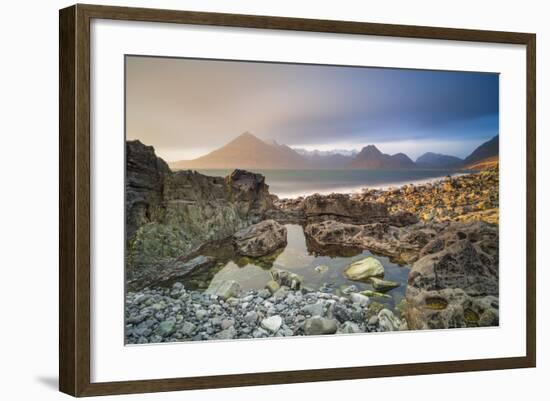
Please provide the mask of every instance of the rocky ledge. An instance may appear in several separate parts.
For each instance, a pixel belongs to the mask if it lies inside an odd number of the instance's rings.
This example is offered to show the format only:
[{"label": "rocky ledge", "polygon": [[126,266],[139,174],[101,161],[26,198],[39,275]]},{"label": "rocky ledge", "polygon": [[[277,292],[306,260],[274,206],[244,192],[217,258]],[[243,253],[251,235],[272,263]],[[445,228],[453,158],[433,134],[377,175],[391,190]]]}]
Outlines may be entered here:
[{"label": "rocky ledge", "polygon": [[272,207],[272,198],[262,175],[240,170],[236,170],[226,177],[213,177],[203,175],[191,170],[172,172],[163,160],[156,156],[153,148],[138,141],[126,141],[127,157],[126,204],[127,232],[126,272],[128,288],[135,290],[152,284],[169,271],[180,269],[181,259],[207,242],[228,238],[236,232],[264,219],[264,213]]},{"label": "rocky ledge", "polygon": [[343,334],[403,330],[407,329],[407,324],[400,312],[394,313],[379,303],[372,301],[365,295],[348,291],[349,295],[341,297],[321,292],[311,291],[304,288],[293,290],[286,286],[279,286],[273,292],[267,289],[242,291],[236,281],[223,282],[206,292],[187,291],[182,283],[177,282],[170,288],[143,289],[137,292],[128,292],[126,296],[126,344],[136,344],[183,341],[219,340],[333,334]]}]

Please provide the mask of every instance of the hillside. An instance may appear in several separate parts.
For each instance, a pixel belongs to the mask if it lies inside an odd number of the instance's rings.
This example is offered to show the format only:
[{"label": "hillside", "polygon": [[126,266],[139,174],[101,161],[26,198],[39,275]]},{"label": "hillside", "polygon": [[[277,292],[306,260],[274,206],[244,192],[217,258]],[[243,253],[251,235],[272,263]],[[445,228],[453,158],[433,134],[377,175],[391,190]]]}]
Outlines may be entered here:
[{"label": "hillside", "polygon": [[408,156],[403,153],[399,153],[392,155],[384,154],[373,145],[368,145],[360,151],[350,165],[351,168],[372,169],[397,169],[416,168],[415,164]]},{"label": "hillside", "polygon": [[423,168],[451,168],[460,166],[463,162],[463,160],[457,157],[453,156],[430,152],[428,152],[417,158],[416,163],[418,167]]}]

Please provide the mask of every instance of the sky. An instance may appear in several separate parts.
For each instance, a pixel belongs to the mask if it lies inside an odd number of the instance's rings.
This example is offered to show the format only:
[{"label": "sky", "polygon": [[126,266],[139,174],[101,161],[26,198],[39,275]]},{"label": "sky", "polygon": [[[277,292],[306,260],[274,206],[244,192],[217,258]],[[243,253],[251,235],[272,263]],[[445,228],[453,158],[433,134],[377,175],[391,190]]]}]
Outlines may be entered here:
[{"label": "sky", "polygon": [[481,144],[499,133],[499,76],[492,73],[436,71],[232,61],[126,56],[126,136],[155,147],[156,153],[167,161],[194,159],[220,147],[247,131],[264,140],[310,150],[359,149],[373,143],[383,152],[391,154],[402,152],[415,159],[427,151],[465,157]]}]

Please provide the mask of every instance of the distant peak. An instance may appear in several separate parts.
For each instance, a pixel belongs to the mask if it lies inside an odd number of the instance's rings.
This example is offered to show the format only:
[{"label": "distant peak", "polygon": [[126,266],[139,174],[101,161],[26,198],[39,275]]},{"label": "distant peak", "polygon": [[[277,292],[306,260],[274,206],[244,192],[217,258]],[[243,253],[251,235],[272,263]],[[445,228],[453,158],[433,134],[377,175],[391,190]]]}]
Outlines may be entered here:
[{"label": "distant peak", "polygon": [[367,145],[361,151],[361,153],[382,154],[378,148],[374,145]]},{"label": "distant peak", "polygon": [[246,131],[244,132],[237,137],[238,138],[256,138],[256,136],[255,136],[251,133],[248,131]]}]

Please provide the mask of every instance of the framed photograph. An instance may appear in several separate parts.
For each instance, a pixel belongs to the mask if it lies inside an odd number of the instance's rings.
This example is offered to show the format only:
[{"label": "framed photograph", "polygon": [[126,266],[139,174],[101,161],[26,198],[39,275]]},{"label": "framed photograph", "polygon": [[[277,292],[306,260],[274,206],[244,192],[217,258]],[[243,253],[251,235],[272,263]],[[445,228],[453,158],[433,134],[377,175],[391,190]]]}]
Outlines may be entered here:
[{"label": "framed photograph", "polygon": [[60,12],[60,391],[76,396],[132,393],[534,367],[536,362],[535,263],[535,34],[86,5],[75,5]]}]

